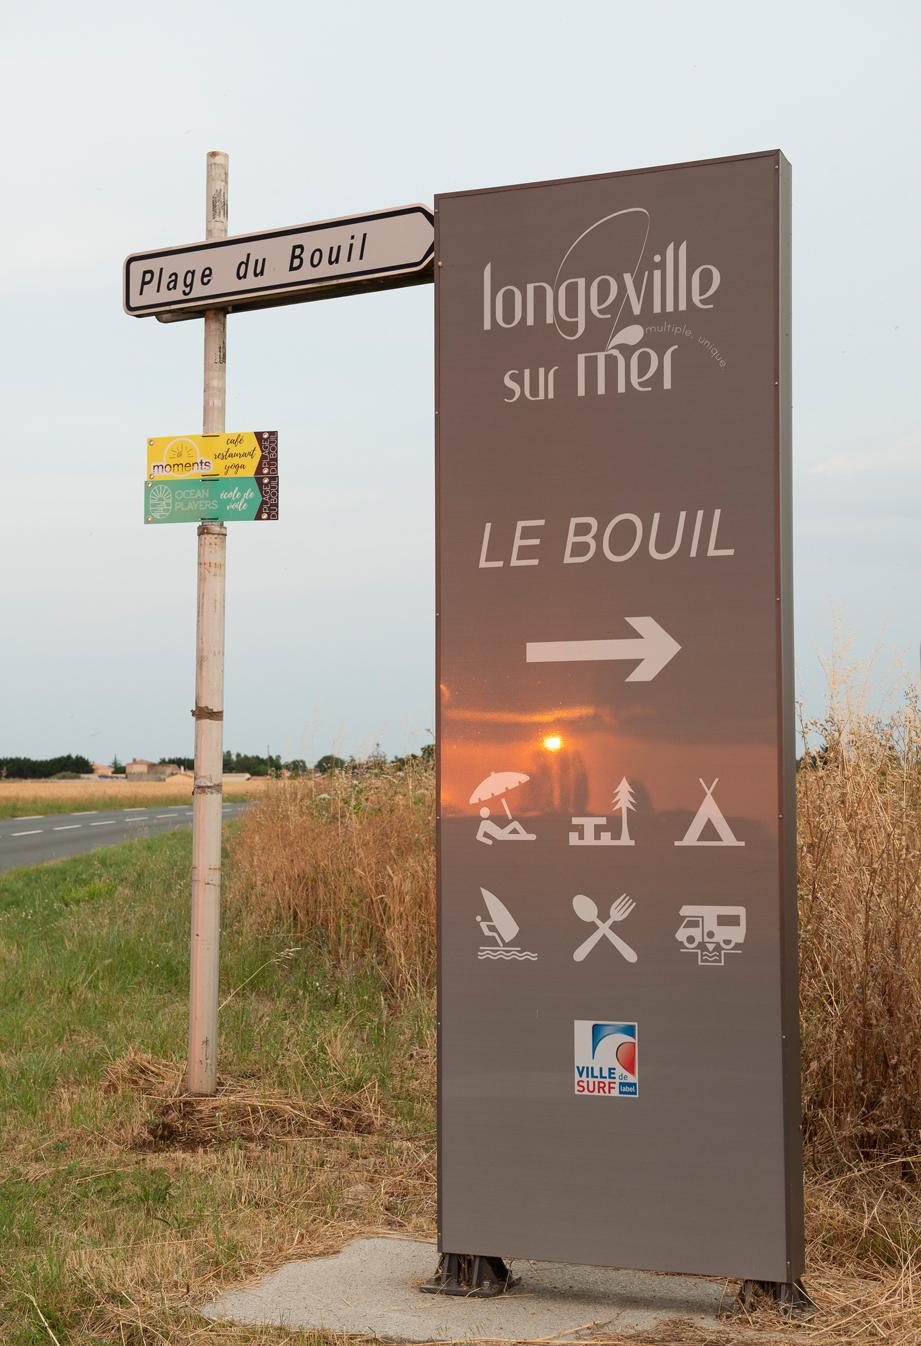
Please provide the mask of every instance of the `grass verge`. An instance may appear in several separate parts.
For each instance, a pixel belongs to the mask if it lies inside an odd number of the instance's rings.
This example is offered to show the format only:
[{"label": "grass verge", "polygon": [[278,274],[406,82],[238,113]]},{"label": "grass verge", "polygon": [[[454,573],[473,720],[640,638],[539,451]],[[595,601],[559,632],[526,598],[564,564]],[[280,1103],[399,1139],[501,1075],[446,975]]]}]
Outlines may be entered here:
[{"label": "grass verge", "polygon": [[331,980],[316,958],[287,939],[257,938],[231,926],[224,932],[220,1095],[214,1100],[182,1098],[182,1063],[185,1054],[190,836],[177,832],[38,869],[14,871],[0,879],[0,1340],[7,1346],[98,1346],[209,1341],[275,1342],[290,1335],[204,1325],[193,1310],[227,1283],[284,1260],[339,1246],[351,1231],[429,1232],[434,1217],[431,1014],[426,1002],[393,1009],[372,976]]}]

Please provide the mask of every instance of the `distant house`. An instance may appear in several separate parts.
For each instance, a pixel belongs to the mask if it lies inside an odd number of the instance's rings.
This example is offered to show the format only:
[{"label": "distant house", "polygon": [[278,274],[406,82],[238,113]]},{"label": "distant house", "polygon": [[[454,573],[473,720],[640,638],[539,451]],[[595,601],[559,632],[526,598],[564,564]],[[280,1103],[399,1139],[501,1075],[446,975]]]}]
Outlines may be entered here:
[{"label": "distant house", "polygon": [[92,763],[93,775],[100,778],[109,778],[113,776],[113,767],[109,764]]},{"label": "distant house", "polygon": [[149,777],[155,768],[155,764],[145,759],[133,759],[125,764],[125,774],[127,778]]},{"label": "distant house", "polygon": [[125,764],[125,776],[130,779],[163,780],[180,773],[180,767],[174,763],[156,763],[143,759],[134,759]]}]

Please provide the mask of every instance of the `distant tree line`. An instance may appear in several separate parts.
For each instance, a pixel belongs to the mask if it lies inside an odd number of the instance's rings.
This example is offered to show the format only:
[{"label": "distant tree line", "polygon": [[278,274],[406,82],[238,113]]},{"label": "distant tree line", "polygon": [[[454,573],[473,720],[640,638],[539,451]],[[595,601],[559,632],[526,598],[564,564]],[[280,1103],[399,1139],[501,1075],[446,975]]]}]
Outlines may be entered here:
[{"label": "distant tree line", "polygon": [[[417,752],[408,752],[404,756],[388,757],[378,744],[365,758],[342,758],[333,752],[327,752],[310,767],[303,758],[293,758],[287,763],[277,755],[260,756],[253,752],[224,752],[224,770],[253,775],[280,775],[285,771],[290,775],[307,775],[314,771],[324,774],[328,771],[381,771],[387,769],[401,771],[407,767],[435,760],[435,743],[428,743]],[[56,758],[0,758],[0,779],[11,781],[46,781],[56,775],[93,775],[93,763],[87,758],[68,752]],[[181,756],[159,759],[158,766],[176,765],[186,771],[195,771],[195,759]],[[111,765],[118,775],[124,773],[124,764],[115,755]]]},{"label": "distant tree line", "polygon": [[280,756],[272,755],[268,756],[225,751],[223,761],[223,768],[224,772],[245,773],[256,776],[276,775],[280,773],[284,765]]},{"label": "distant tree line", "polygon": [[[280,756],[272,756],[238,753],[227,750],[223,756],[223,772],[228,773],[245,773],[256,776],[278,775],[284,767],[291,765],[283,762]],[[174,764],[185,770],[194,771],[194,758],[175,755],[159,759],[159,765]]]},{"label": "distant tree line", "polygon": [[[312,767],[303,759],[283,760],[280,755],[262,755],[225,751],[223,758],[224,773],[244,773],[257,777],[279,776],[284,772],[292,776],[302,776],[314,772],[322,774],[335,770],[372,771],[387,768],[400,770],[414,764],[431,763],[434,759],[435,745],[430,743],[423,746],[420,751],[389,759],[378,744],[364,759],[352,756],[347,759],[335,754],[326,754],[320,757]],[[185,770],[194,771],[194,758],[175,755],[159,759],[159,765],[174,764]]]},{"label": "distant tree line", "polygon": [[[322,774],[335,770],[370,771],[396,768],[401,770],[414,764],[430,763],[434,760],[435,746],[431,743],[423,746],[420,751],[389,759],[378,744],[365,758],[344,758],[335,754],[324,754],[311,768],[304,759],[283,760],[280,755],[258,755],[224,751],[223,770],[229,773],[245,773],[255,776],[280,776],[283,771],[295,777],[315,772]],[[46,779],[61,775],[92,775],[94,768],[90,760],[81,755],[67,754],[47,759],[34,759],[27,757],[0,757],[0,779]],[[174,764],[184,770],[194,771],[194,758],[173,756],[160,758],[158,765]],[[111,765],[116,774],[124,774],[124,764],[115,755]]]},{"label": "distant tree line", "polygon": [[61,775],[77,775],[92,774],[93,767],[90,761],[82,755],[67,754],[47,759],[34,759],[27,757],[0,757],[0,778],[9,779],[46,779]]}]

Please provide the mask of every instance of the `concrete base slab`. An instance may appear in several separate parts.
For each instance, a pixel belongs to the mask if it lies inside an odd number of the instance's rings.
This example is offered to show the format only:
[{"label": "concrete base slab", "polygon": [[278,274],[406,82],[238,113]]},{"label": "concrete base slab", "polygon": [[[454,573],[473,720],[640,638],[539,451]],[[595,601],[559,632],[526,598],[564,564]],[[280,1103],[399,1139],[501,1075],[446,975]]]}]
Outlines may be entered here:
[{"label": "concrete base slab", "polygon": [[543,1263],[514,1262],[513,1271],[522,1281],[514,1291],[494,1299],[457,1298],[420,1293],[419,1285],[433,1275],[438,1257],[433,1244],[400,1239],[366,1238],[354,1241],[335,1256],[292,1262],[257,1283],[228,1292],[202,1309],[204,1316],[251,1325],[274,1325],[295,1329],[321,1329],[335,1333],[370,1334],[395,1342],[459,1341],[473,1338],[516,1341],[589,1337],[596,1331],[627,1333],[648,1330],[678,1318],[713,1328],[722,1297],[722,1285],[698,1278]]}]

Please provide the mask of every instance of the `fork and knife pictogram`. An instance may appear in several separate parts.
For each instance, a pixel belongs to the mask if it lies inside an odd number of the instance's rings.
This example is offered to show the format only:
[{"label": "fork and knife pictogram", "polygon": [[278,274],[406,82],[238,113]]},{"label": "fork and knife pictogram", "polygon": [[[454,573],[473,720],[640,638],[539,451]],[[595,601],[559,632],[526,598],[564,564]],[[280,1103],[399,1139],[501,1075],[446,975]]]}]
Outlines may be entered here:
[{"label": "fork and knife pictogram", "polygon": [[579,894],[574,897],[572,905],[575,913],[581,920],[595,924],[597,928],[573,953],[573,960],[580,963],[602,939],[606,938],[629,963],[637,962],[637,954],[617,933],[612,930],[611,926],[627,918],[635,908],[635,903],[627,894],[622,894],[611,906],[608,920],[603,922],[599,917],[597,904],[589,897]]}]

